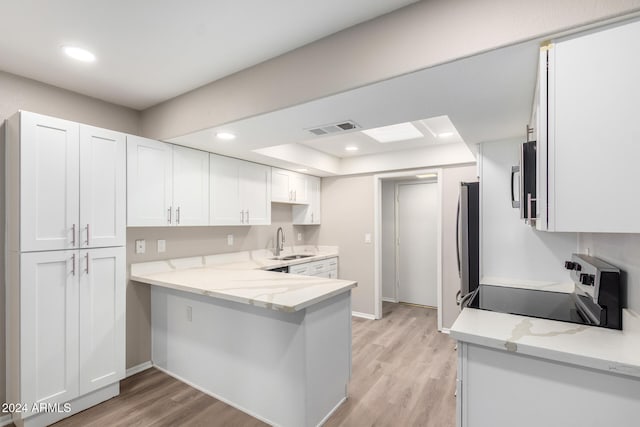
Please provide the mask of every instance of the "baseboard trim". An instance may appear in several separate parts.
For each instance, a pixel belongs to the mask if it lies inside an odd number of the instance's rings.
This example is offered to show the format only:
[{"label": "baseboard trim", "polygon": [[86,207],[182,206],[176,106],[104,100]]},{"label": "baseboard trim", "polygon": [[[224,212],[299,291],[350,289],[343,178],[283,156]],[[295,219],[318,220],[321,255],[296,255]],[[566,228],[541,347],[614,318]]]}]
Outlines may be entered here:
[{"label": "baseboard trim", "polygon": [[126,376],[127,378],[138,373],[146,370],[152,367],[153,367],[153,365],[151,361],[147,361],[140,364],[127,369],[126,372]]},{"label": "baseboard trim", "polygon": [[398,300],[394,298],[382,297],[382,300],[383,302],[398,303]]},{"label": "baseboard trim", "polygon": [[450,334],[450,329],[448,328],[441,328],[440,332],[448,335]]},{"label": "baseboard trim", "polygon": [[5,416],[0,416],[0,427],[8,426],[9,425],[13,423],[11,415],[3,415]]},{"label": "baseboard trim", "polygon": [[345,395],[336,405],[317,425],[317,427],[319,427],[323,426],[334,413],[347,399]]},{"label": "baseboard trim", "polygon": [[352,311],[352,316],[355,317],[363,318],[371,320],[375,320],[375,316],[371,314]]}]

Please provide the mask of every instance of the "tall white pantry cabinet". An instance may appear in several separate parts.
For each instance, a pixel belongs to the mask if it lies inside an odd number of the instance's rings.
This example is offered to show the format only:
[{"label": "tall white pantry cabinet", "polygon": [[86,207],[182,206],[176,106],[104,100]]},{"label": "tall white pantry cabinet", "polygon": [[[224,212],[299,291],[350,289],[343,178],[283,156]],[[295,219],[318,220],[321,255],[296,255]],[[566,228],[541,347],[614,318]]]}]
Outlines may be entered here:
[{"label": "tall white pantry cabinet", "polygon": [[[17,427],[46,425],[119,394],[119,380],[125,376],[125,302],[126,270],[125,249],[126,217],[126,139],[124,134],[42,115],[21,111],[6,121],[7,346],[7,403],[25,405],[12,415]],[[69,411],[63,406],[70,402]]]}]

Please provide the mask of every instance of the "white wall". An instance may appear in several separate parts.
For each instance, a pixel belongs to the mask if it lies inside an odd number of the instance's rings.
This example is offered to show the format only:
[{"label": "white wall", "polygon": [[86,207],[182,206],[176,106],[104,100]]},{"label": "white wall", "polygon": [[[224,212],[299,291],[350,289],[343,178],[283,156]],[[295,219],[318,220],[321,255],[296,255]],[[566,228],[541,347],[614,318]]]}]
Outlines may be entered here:
[{"label": "white wall", "polygon": [[510,178],[511,166],[519,163],[519,145],[522,141],[516,139],[496,142],[483,143],[480,148],[481,190],[481,277],[500,277],[505,278],[544,281],[570,281],[569,274],[564,268],[564,261],[577,250],[577,233],[551,233],[538,231],[524,223],[519,217],[519,210],[511,207],[510,194]]},{"label": "white wall", "polygon": [[395,233],[395,182],[387,180],[382,182],[381,217],[381,251],[382,263],[381,267],[382,271],[381,275],[382,287],[382,297],[395,301],[397,300],[396,291],[396,256]]},{"label": "white wall", "polygon": [[626,294],[626,306],[637,313],[640,313],[640,234],[616,234],[594,233],[584,233],[580,235],[580,252],[585,253],[589,251],[591,255],[598,257],[620,268],[622,272],[621,278],[624,294]]}]

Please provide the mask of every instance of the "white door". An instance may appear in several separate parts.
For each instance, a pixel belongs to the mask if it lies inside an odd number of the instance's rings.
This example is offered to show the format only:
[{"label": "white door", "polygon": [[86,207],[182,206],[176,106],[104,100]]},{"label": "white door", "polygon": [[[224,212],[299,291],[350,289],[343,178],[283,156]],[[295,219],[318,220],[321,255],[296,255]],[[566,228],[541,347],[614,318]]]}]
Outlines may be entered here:
[{"label": "white door", "polygon": [[174,224],[191,226],[202,225],[209,225],[209,153],[202,151],[173,145],[173,188]]},{"label": "white door", "polygon": [[38,252],[22,254],[20,258],[20,338],[21,352],[20,374],[22,388],[21,401],[30,403],[61,403],[77,397],[79,393],[78,382],[79,363],[78,358],[78,319],[79,251],[75,250]]},{"label": "white door", "polygon": [[126,274],[125,270],[126,260],[126,248],[120,247],[84,250],[79,252],[79,273],[80,277],[79,308],[80,327],[79,331],[80,377],[80,393],[84,394],[116,382],[125,377],[125,327],[126,315],[125,310]]},{"label": "white door", "polygon": [[79,246],[79,125],[76,123],[31,113],[22,112],[20,117],[21,123],[21,174],[20,178],[21,218],[21,252],[32,251],[67,249]]},{"label": "white door", "polygon": [[164,226],[173,224],[174,215],[172,204],[172,145],[149,139],[127,135],[127,226]]},{"label": "white door", "polygon": [[125,246],[126,242],[126,145],[125,135],[121,133],[85,125],[80,125],[80,247],[89,247]]},{"label": "white door", "polygon": [[252,225],[267,225],[271,223],[271,189],[270,168],[266,166],[249,162],[243,162],[240,166],[240,186],[241,202],[245,212],[245,223]]},{"label": "white door", "polygon": [[280,169],[272,168],[272,201],[277,202],[292,202],[292,173],[289,171]]},{"label": "white door", "polygon": [[418,184],[397,184],[397,230],[398,244],[397,265],[399,301],[433,307],[437,307],[437,223],[438,219],[437,184],[433,183],[422,183]]},{"label": "white door", "polygon": [[240,180],[239,175],[240,161],[232,158],[211,154],[210,157],[210,225],[243,225],[245,216],[244,210],[241,206],[240,197]]}]

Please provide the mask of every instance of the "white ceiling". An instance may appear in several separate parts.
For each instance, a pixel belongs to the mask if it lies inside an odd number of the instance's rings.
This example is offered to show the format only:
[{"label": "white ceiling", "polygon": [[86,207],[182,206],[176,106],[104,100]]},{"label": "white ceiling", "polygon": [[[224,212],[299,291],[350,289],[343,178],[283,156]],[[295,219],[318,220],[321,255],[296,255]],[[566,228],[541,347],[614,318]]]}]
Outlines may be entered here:
[{"label": "white ceiling", "polygon": [[[12,0],[2,2],[2,24],[0,28],[0,69],[111,102],[139,109],[143,109],[341,30],[418,1],[414,0],[333,0],[311,1],[289,0],[153,0],[143,1],[121,0]],[[74,45],[88,49],[98,57],[95,63],[78,63],[64,56],[59,48],[63,45]]]},{"label": "white ceiling", "polygon": [[[406,152],[408,157],[415,156],[419,147],[431,146],[435,155],[444,144],[431,144],[427,141],[415,140],[394,143],[380,144],[357,132],[348,132],[338,136],[315,137],[307,130],[328,124],[351,120],[365,129],[447,115],[467,145],[515,137],[523,137],[531,114],[537,71],[539,40],[533,40],[416,72],[274,112],[257,116],[172,139],[176,143],[226,155],[291,169],[305,167],[318,176],[347,173],[342,167],[349,163],[349,170],[357,170],[359,174],[364,169],[353,167],[353,160],[369,158],[373,155],[388,155]],[[230,131],[238,135],[235,141],[219,141],[214,137],[217,131]],[[342,147],[349,141],[363,145],[354,158],[348,154]],[[378,168],[381,162],[368,162]],[[419,155],[428,155],[427,150]]]}]

